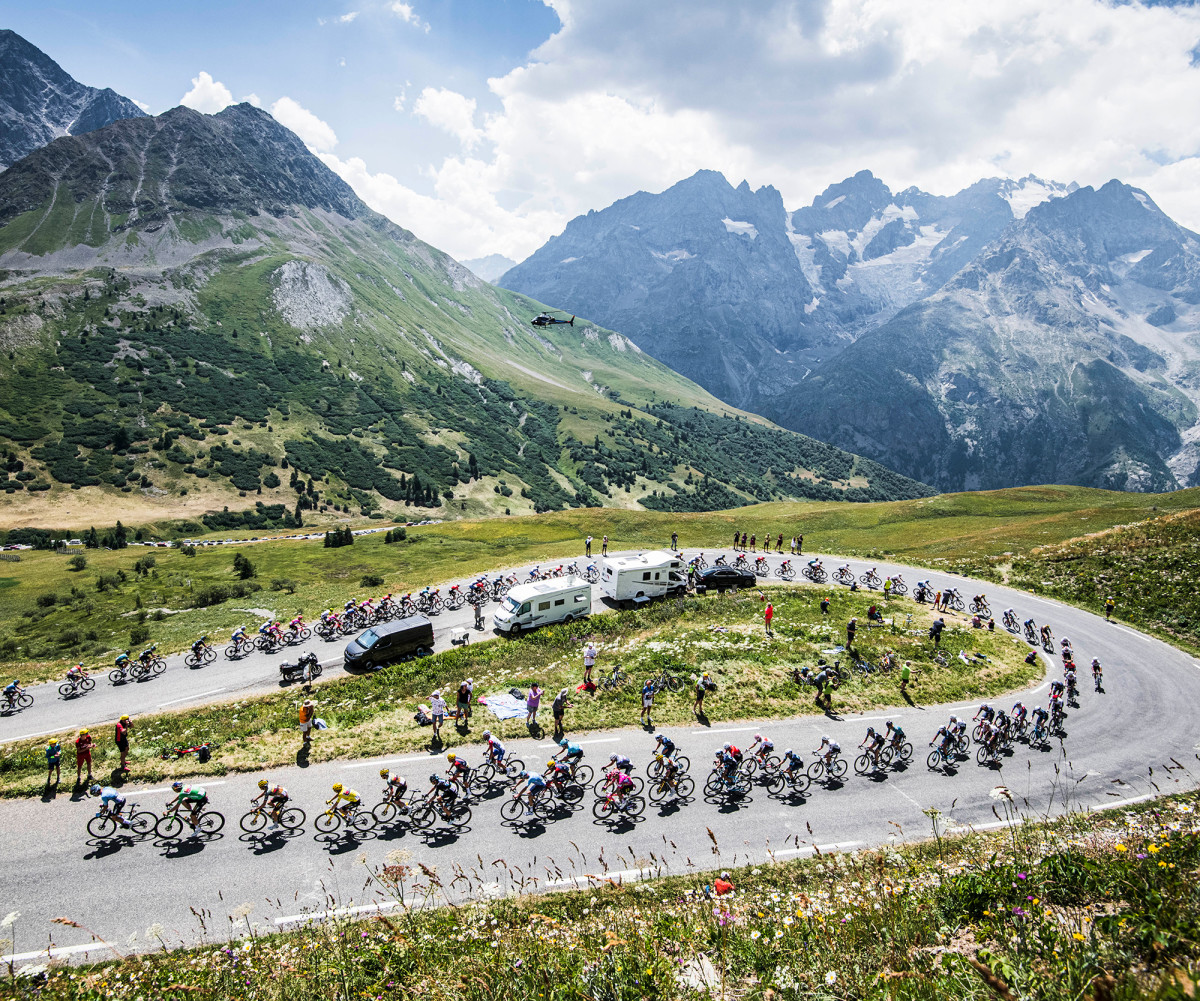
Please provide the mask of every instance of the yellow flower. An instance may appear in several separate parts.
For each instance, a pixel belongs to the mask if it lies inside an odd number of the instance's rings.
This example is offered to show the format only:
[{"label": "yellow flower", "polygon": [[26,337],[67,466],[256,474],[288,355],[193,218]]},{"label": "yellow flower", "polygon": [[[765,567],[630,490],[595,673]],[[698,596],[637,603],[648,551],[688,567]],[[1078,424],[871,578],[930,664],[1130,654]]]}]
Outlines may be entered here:
[{"label": "yellow flower", "polygon": [[1158,853],[1159,848],[1156,844],[1152,844],[1148,846],[1148,851],[1152,854]]},{"label": "yellow flower", "polygon": [[1127,850],[1126,845],[1119,843],[1115,845],[1115,850],[1118,852],[1126,852]]},{"label": "yellow flower", "polygon": [[1084,941],[1085,937],[1081,934],[1077,932],[1073,934],[1073,938],[1077,941]]}]

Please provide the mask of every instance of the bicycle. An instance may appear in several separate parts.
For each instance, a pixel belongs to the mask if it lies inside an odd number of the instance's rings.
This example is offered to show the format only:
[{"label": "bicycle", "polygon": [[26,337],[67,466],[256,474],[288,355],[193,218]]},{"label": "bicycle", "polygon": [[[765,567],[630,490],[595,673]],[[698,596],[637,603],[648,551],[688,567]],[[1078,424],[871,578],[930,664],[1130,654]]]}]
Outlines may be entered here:
[{"label": "bicycle", "polygon": [[163,749],[159,754],[163,760],[176,760],[194,752],[201,763],[205,763],[210,759],[212,751],[220,747],[220,743],[205,742],[198,745],[188,747],[178,746]]},{"label": "bicycle", "polygon": [[627,674],[620,669],[619,665],[615,665],[612,670],[611,673],[601,678],[601,687],[607,690],[612,690],[617,688],[627,680]]},{"label": "bicycle", "polygon": [[971,612],[985,618],[990,618],[992,613],[989,605],[986,601],[980,602],[972,601],[969,606]]},{"label": "bicycle", "polygon": [[664,777],[658,779],[651,784],[647,795],[650,802],[654,804],[660,803],[672,792],[678,800],[689,800],[694,792],[695,784],[693,779],[686,774],[678,773],[670,781]]},{"label": "bicycle", "polygon": [[823,583],[827,581],[828,577],[828,573],[824,568],[818,567],[806,566],[803,571],[804,577],[814,583]]},{"label": "bicycle", "polygon": [[615,790],[598,799],[593,804],[592,813],[599,820],[608,820],[617,815],[622,815],[631,819],[635,819],[641,816],[646,807],[646,800],[641,796],[631,793],[626,796],[619,802],[616,798],[617,794]]},{"label": "bicycle", "polygon": [[821,752],[812,752],[818,756],[816,761],[809,765],[807,772],[809,779],[814,782],[833,779],[839,780],[845,777],[849,769],[847,762],[839,755],[835,756],[832,761],[827,761]]},{"label": "bicycle", "polygon": [[532,791],[529,802],[523,795],[515,794],[507,799],[501,808],[501,815],[503,820],[511,823],[520,820],[528,808],[532,812],[528,815],[534,820],[545,821],[551,812],[551,795],[547,787]]},{"label": "bicycle", "polygon": [[810,788],[811,780],[806,772],[801,768],[790,768],[776,770],[766,781],[766,788],[769,795],[778,796],[786,786],[790,787],[791,795],[802,795]]},{"label": "bicycle", "polygon": [[119,815],[112,815],[105,806],[87,822],[87,830],[90,835],[101,840],[111,838],[119,829],[130,836],[145,837],[154,831],[158,819],[156,815],[149,811],[136,811],[137,803],[128,803],[129,816],[126,827],[120,823]]},{"label": "bicycle", "polygon": [[[155,827],[155,833],[165,840],[176,840],[182,832],[185,823],[189,823],[178,816],[178,808],[170,809],[162,817],[158,818]],[[217,834],[224,826],[225,817],[217,811],[205,808],[196,819],[195,824],[196,831],[205,835]]]},{"label": "bicycle", "polygon": [[795,571],[788,560],[786,560],[774,570],[775,576],[787,581],[791,581],[795,576]]},{"label": "bicycle", "polygon": [[873,589],[882,586],[882,580],[875,571],[869,571],[859,576],[859,582]]},{"label": "bicycle", "polygon": [[166,668],[166,663],[164,659],[156,654],[156,644],[152,645],[139,656],[137,664],[141,666],[146,673],[146,676],[157,676],[163,673]]},{"label": "bicycle", "polygon": [[410,816],[413,803],[400,798],[390,785],[384,788],[382,800],[372,808],[371,812],[376,822],[381,825],[391,824],[398,816]]},{"label": "bicycle", "polygon": [[990,764],[999,760],[1003,745],[1002,741],[998,739],[994,742],[981,743],[976,753],[976,759],[978,764],[983,765]]},{"label": "bicycle", "polygon": [[673,693],[680,691],[683,686],[683,682],[681,678],[671,674],[664,668],[659,676],[649,679],[655,693],[666,691]]},{"label": "bicycle", "polygon": [[1017,619],[1015,615],[1006,611],[1003,616],[1003,624],[1006,629],[1013,632],[1017,632],[1019,628]]},{"label": "bicycle", "polygon": [[908,586],[899,575],[889,579],[892,581],[891,593],[895,595],[905,595],[908,591]]},{"label": "bicycle", "polygon": [[[663,765],[656,758],[651,761],[647,767],[647,774],[652,780],[658,778],[662,771]],[[686,756],[679,754],[674,757],[677,768],[678,774],[684,774],[688,772],[690,768],[690,761]]]},{"label": "bicycle", "polygon": [[193,649],[186,655],[184,661],[186,667],[193,668],[197,668],[213,662],[217,659],[217,655],[216,650],[205,644],[199,650]]},{"label": "bicycle", "polygon": [[703,791],[706,796],[713,797],[722,794],[744,796],[751,792],[751,782],[749,776],[742,772],[740,766],[731,777],[725,776],[722,769],[715,768],[711,771],[705,784]]},{"label": "bicycle", "polygon": [[938,769],[944,764],[953,764],[951,754],[953,741],[948,741],[933,748],[927,756],[927,766],[931,769]]},{"label": "bicycle", "polygon": [[373,827],[375,819],[372,812],[360,809],[362,803],[355,803],[345,812],[336,805],[333,800],[329,800],[325,811],[315,818],[315,827],[320,833],[327,834],[336,832],[344,824],[351,830],[360,833],[365,833]]},{"label": "bicycle", "polygon": [[914,749],[911,742],[905,741],[898,742],[894,740],[888,743],[888,747],[892,754],[893,760],[898,759],[902,762],[907,762],[911,759]]},{"label": "bicycle", "polygon": [[13,694],[11,699],[8,698],[4,699],[2,706],[4,712],[9,713],[29,708],[34,704],[34,697],[25,691],[20,691]]},{"label": "bicycle", "polygon": [[237,660],[251,653],[255,648],[252,641],[243,637],[225,647],[224,652],[225,658],[231,660]]},{"label": "bicycle", "polygon": [[[242,830],[248,833],[257,833],[263,830],[272,818],[272,811],[262,804],[258,804],[240,818],[239,825]],[[304,811],[297,807],[285,807],[279,811],[277,821],[281,827],[290,833],[302,831],[306,818]]]},{"label": "bicycle", "polygon": [[890,746],[886,745],[877,752],[870,750],[865,751],[856,757],[854,767],[856,774],[862,775],[870,771],[879,771],[889,766],[892,761],[893,753]]},{"label": "bicycle", "polygon": [[741,769],[746,776],[753,781],[756,775],[761,770],[764,779],[772,772],[778,769],[781,763],[781,758],[777,755],[769,755],[762,759],[756,754],[752,754],[742,762]]},{"label": "bicycle", "polygon": [[834,582],[847,586],[855,583],[855,577],[852,571],[844,567],[834,571],[833,578]]},{"label": "bicycle", "polygon": [[1027,642],[1033,644],[1037,643],[1036,624],[1031,621],[1027,621],[1024,625],[1024,636]]},{"label": "bicycle", "polygon": [[524,762],[518,758],[506,757],[503,763],[499,765],[489,758],[473,770],[473,784],[484,786],[484,791],[489,788],[497,776],[501,776],[510,783],[516,781],[520,774],[525,768]]},{"label": "bicycle", "polygon": [[73,678],[60,684],[58,690],[60,695],[64,698],[70,698],[87,693],[93,690],[95,686],[95,680],[89,677],[86,677],[77,679]]},{"label": "bicycle", "polygon": [[450,808],[428,797],[420,805],[413,808],[411,812],[412,826],[416,829],[427,829],[433,826],[434,822],[439,818],[450,826],[460,830],[469,825],[472,818],[471,807],[464,801],[456,800]]},{"label": "bicycle", "polygon": [[[608,780],[608,772],[602,772],[595,780],[592,784],[592,790],[596,796],[600,796],[604,795],[604,787]],[[635,794],[641,794],[645,786],[644,780],[640,776],[633,774],[629,775],[633,784],[631,792]]]}]

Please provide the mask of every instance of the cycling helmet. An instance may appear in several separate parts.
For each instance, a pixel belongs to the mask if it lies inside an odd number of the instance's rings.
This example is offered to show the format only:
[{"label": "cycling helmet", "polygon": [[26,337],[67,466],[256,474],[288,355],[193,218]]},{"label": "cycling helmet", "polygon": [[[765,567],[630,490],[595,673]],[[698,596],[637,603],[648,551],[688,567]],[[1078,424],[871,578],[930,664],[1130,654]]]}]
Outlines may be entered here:
[{"label": "cycling helmet", "polygon": [[830,742],[830,738],[828,734],[823,734],[822,737],[822,742],[825,743]]},{"label": "cycling helmet", "polygon": [[757,742],[761,742],[763,739],[761,735],[755,732],[754,736],[754,740]]},{"label": "cycling helmet", "polygon": [[950,718],[950,722],[952,723],[956,723],[959,721],[958,720],[957,716],[953,715]]},{"label": "cycling helmet", "polygon": [[1043,712],[1045,711],[1042,706],[1038,705],[1035,709],[1034,711],[1037,712]]},{"label": "cycling helmet", "polygon": [[1095,657],[1091,663],[1091,666],[1095,667],[1099,667],[1100,665],[1100,661],[1096,658]]},{"label": "cycling helmet", "polygon": [[102,791],[102,787],[98,784],[93,784],[89,790],[90,795],[94,796],[99,795]]},{"label": "cycling helmet", "polygon": [[789,757],[793,755],[793,751],[790,747],[784,750],[784,757]]},{"label": "cycling helmet", "polygon": [[447,754],[447,760],[451,762],[455,761],[457,757],[456,753],[452,752]]},{"label": "cycling helmet", "polygon": [[379,772],[380,777],[387,778],[389,777],[389,770],[386,768],[382,768]]},{"label": "cycling helmet", "polygon": [[885,726],[888,728],[894,728],[894,726],[893,721],[889,720],[887,720]]},{"label": "cycling helmet", "polygon": [[430,773],[429,779],[431,783],[437,783],[439,780],[439,776],[434,773]]},{"label": "cycling helmet", "polygon": [[339,793],[343,790],[343,784],[339,782],[332,784],[332,791]]},{"label": "cycling helmet", "polygon": [[526,770],[522,770],[519,774],[519,779],[527,779],[530,777],[530,773]]},{"label": "cycling helmet", "polygon": [[610,755],[609,761],[612,762],[616,762],[618,759],[618,754],[614,753]]},{"label": "cycling helmet", "polygon": [[182,791],[183,787],[183,783],[180,781],[173,782],[171,787],[173,791],[178,792]]},{"label": "cycling helmet", "polygon": [[555,759],[551,758],[553,759],[548,760],[546,764],[546,768],[554,768],[559,763]]},{"label": "cycling helmet", "polygon": [[666,740],[665,734],[659,733],[655,735],[656,741],[662,742]]},{"label": "cycling helmet", "polygon": [[874,736],[875,734],[874,728],[869,726],[867,732],[867,736]]},{"label": "cycling helmet", "polygon": [[263,790],[267,789],[269,783],[264,779],[260,779],[258,783],[258,787]]},{"label": "cycling helmet", "polygon": [[491,737],[490,730],[484,730],[482,733],[482,737],[486,739]]},{"label": "cycling helmet", "polygon": [[559,739],[558,744],[559,747],[565,748],[569,745],[567,739],[564,737]]}]

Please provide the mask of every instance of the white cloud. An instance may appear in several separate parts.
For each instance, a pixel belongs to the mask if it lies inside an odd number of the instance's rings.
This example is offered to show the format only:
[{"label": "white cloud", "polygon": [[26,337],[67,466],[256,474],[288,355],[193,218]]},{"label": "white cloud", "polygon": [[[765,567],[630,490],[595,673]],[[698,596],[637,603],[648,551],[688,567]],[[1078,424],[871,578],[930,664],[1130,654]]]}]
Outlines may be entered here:
[{"label": "white cloud", "polygon": [[292,131],[312,150],[317,153],[328,153],[337,145],[338,139],[333,129],[324,121],[289,97],[285,96],[273,103],[270,109],[272,116],[281,124]]},{"label": "white cloud", "polygon": [[206,114],[214,114],[234,103],[232,93],[223,83],[214,80],[208,72],[200,71],[197,77],[191,79],[193,87],[180,100],[180,104]]},{"label": "white cloud", "polygon": [[[367,202],[451,253],[471,257],[496,252],[521,260],[576,215],[642,189],[659,190],[703,167],[722,170],[733,183],[775,184],[790,209],[807,203],[828,184],[867,166],[896,190],[914,184],[938,193],[950,193],[985,176],[1028,174],[1097,186],[1114,176],[1144,189],[1182,224],[1200,229],[1200,116],[1181,113],[1196,106],[1196,73],[1189,54],[1200,35],[1200,9],[1190,5],[1117,4],[1102,0],[1003,0],[988,4],[949,4],[939,0],[769,0],[748,6],[714,0],[549,0],[563,26],[520,66],[489,82],[488,114],[481,121],[473,96],[427,86],[412,111],[457,138],[464,149],[429,168],[431,191],[422,195],[354,160],[335,166]],[[392,3],[391,10],[407,22],[423,25],[410,4]]]},{"label": "white cloud", "polygon": [[341,23],[351,23],[358,17],[359,13],[358,11],[351,11],[342,15],[337,19]]},{"label": "white cloud", "polygon": [[484,134],[474,123],[476,101],[457,92],[442,88],[425,87],[414,103],[412,113],[424,118],[431,124],[455,136],[467,150],[477,144]]},{"label": "white cloud", "polygon": [[252,92],[241,99],[242,103],[248,103],[255,107],[261,107],[261,100],[257,94]]},{"label": "white cloud", "polygon": [[401,93],[393,98],[393,106],[395,111],[400,112],[404,110],[406,99],[406,91],[401,90]]},{"label": "white cloud", "polygon": [[146,103],[136,99],[131,99],[136,106],[140,108],[144,112],[149,113],[150,106]]},{"label": "white cloud", "polygon": [[411,4],[406,2],[394,2],[390,4],[390,10],[404,21],[414,27],[422,30],[427,33],[430,31],[430,25],[421,18],[420,18]]}]

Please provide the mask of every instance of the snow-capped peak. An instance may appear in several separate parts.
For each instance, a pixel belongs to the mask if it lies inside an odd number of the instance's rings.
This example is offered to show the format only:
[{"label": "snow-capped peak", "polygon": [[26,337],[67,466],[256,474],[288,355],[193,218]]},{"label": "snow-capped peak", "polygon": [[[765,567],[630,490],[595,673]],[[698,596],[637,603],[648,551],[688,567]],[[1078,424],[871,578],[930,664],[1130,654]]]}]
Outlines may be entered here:
[{"label": "snow-capped peak", "polygon": [[1004,179],[998,187],[998,193],[1009,205],[1015,218],[1021,219],[1035,206],[1053,198],[1064,197],[1078,188],[1077,183],[1064,184],[1053,181],[1045,181],[1031,174],[1018,180]]}]

